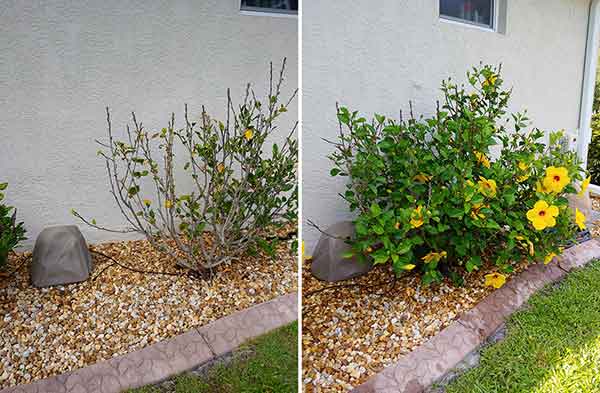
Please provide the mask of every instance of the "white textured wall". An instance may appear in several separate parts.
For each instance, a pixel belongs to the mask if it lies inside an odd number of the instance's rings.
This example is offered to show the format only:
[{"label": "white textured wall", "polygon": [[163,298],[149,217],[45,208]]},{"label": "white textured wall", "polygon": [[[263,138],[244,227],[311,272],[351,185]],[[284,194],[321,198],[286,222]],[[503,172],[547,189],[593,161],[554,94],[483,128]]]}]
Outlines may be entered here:
[{"label": "white textured wall", "polygon": [[[252,82],[262,89],[266,85],[269,60],[279,63],[286,56],[289,66],[287,86],[293,89],[297,84],[297,18],[240,15],[239,0],[190,0],[146,1],[93,0],[83,1],[51,0],[40,1],[2,0],[0,6],[0,180],[10,182],[6,200],[18,208],[19,218],[26,222],[30,246],[44,226],[78,223],[68,212],[72,207],[101,223],[118,227],[122,222],[108,191],[103,162],[95,155],[98,148],[92,140],[106,136],[104,106],[112,107],[113,127],[122,130],[132,109],[152,129],[164,127],[171,112],[182,116],[184,103],[188,103],[192,113],[200,114],[200,104],[205,104],[210,112],[220,116],[225,108],[225,88],[232,87],[234,97],[240,97],[245,83]],[[90,229],[82,223],[81,227],[89,243],[112,239],[119,236]],[[287,119],[295,120],[298,112],[291,110]]]},{"label": "white textured wall", "polygon": [[[407,109],[409,100],[413,101],[416,113],[432,114],[440,81],[449,76],[463,81],[466,69],[481,62],[497,64],[503,62],[505,84],[514,87],[512,110],[527,107],[535,125],[543,129],[577,129],[583,70],[589,0],[507,0],[508,11],[506,35],[440,21],[438,15],[438,0],[362,0],[330,1],[304,0],[303,8],[303,223],[310,219],[325,227],[335,222],[349,217],[345,203],[336,195],[345,189],[340,179],[333,181],[328,173],[332,165],[326,157],[332,150],[320,137],[336,138],[335,101],[370,115],[374,112],[397,115],[400,108]],[[304,236],[309,254],[319,236],[316,231],[304,225]]]}]

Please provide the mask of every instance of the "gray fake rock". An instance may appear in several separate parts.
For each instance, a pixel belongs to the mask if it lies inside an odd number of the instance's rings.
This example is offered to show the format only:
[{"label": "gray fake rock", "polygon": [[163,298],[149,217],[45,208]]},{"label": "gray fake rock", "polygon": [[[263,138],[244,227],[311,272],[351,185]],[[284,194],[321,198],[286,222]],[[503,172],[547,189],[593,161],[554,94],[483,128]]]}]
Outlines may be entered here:
[{"label": "gray fake rock", "polygon": [[77,226],[58,226],[46,228],[39,234],[34,247],[31,271],[32,284],[37,287],[43,287],[80,282],[88,279],[93,268],[92,260],[85,240]]},{"label": "gray fake rock", "polygon": [[355,235],[353,222],[348,221],[344,221],[335,224],[325,231],[328,235],[322,234],[319,240],[312,256],[311,271],[314,276],[321,280],[332,282],[344,280],[359,276],[368,273],[372,268],[372,262],[361,262],[354,258],[342,258],[345,252],[350,251],[350,246],[342,239],[351,239]]}]

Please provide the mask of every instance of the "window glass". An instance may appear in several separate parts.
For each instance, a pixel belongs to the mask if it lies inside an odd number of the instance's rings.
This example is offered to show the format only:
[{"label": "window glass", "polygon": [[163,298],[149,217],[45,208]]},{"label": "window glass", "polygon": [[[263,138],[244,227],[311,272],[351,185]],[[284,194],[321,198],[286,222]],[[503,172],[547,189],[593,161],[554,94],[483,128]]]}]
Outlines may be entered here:
[{"label": "window glass", "polygon": [[241,10],[262,11],[274,12],[291,13],[297,13],[298,9],[298,0],[241,0]]},{"label": "window glass", "polygon": [[462,21],[478,25],[489,27],[493,27],[493,20],[494,0],[440,0],[440,16],[455,20]]}]

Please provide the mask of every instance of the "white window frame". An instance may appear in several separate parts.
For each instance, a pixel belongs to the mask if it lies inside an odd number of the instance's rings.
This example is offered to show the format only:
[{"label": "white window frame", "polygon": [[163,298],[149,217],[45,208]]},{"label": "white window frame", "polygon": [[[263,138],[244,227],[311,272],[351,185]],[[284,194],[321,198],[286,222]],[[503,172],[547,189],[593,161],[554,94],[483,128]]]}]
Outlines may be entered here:
[{"label": "white window frame", "polygon": [[498,31],[499,22],[500,6],[501,0],[491,0],[493,4],[491,9],[492,13],[491,18],[491,26],[477,23],[467,20],[441,14],[441,9],[440,4],[441,0],[437,0],[438,7],[438,11],[439,19],[443,22],[464,26],[486,31],[494,32]]},{"label": "white window frame", "polygon": [[267,16],[271,17],[294,18],[298,18],[298,11],[284,10],[266,8],[258,7],[242,7],[242,0],[233,0],[236,1],[236,5],[240,11],[240,14],[244,15],[255,16]]}]

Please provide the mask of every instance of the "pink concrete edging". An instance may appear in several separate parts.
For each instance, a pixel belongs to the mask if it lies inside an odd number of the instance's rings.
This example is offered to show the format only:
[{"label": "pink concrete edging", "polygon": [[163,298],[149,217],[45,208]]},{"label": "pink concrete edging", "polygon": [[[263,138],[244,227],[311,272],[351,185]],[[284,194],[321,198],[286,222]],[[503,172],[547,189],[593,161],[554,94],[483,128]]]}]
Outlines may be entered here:
[{"label": "pink concrete edging", "polygon": [[548,284],[558,281],[573,269],[581,267],[593,260],[600,258],[600,241],[594,239],[570,248],[548,265],[538,264],[532,265],[505,285],[491,294],[466,313],[428,341],[400,359],[393,365],[385,369],[354,389],[353,393],[421,393],[449,372],[471,352],[480,347],[491,334],[528,300],[531,295]]},{"label": "pink concrete edging", "polygon": [[192,369],[232,350],[248,340],[290,323],[297,319],[298,311],[297,293],[291,293],[235,313],[170,339],[152,345],[139,350],[60,375],[36,381],[32,383],[3,389],[0,393],[118,393],[125,390],[159,382],[169,377]]}]

